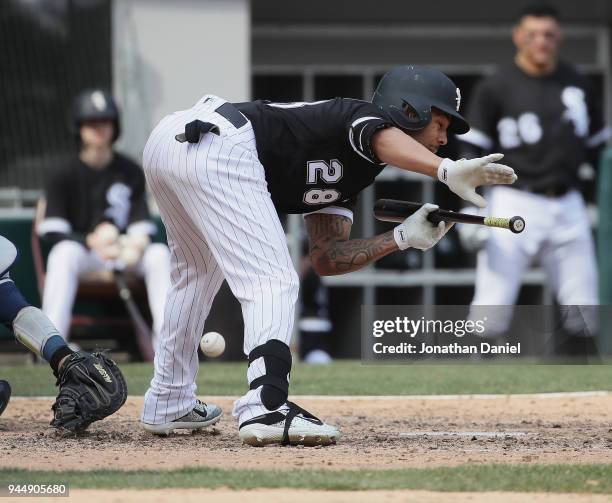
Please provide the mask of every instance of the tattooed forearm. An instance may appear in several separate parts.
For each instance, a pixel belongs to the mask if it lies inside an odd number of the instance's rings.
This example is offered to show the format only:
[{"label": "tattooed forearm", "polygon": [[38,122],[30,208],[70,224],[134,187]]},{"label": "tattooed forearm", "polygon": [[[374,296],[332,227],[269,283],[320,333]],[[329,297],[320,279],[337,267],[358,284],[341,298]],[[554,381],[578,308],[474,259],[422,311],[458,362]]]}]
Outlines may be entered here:
[{"label": "tattooed forearm", "polygon": [[327,274],[342,274],[358,270],[370,264],[392,252],[397,250],[398,248],[393,236],[393,230],[387,233],[367,239],[360,239],[337,242],[327,252],[329,268]]},{"label": "tattooed forearm", "polygon": [[319,275],[335,275],[348,273],[362,268],[398,249],[392,231],[371,238],[348,240],[352,223],[348,218],[336,215],[318,214],[306,217],[306,225],[310,240],[310,255],[313,266]]},{"label": "tattooed forearm", "polygon": [[352,224],[350,219],[341,216],[322,214],[323,215],[309,216],[307,220],[307,226],[310,237],[315,239],[336,237],[338,238],[345,235],[347,227],[349,234]]}]

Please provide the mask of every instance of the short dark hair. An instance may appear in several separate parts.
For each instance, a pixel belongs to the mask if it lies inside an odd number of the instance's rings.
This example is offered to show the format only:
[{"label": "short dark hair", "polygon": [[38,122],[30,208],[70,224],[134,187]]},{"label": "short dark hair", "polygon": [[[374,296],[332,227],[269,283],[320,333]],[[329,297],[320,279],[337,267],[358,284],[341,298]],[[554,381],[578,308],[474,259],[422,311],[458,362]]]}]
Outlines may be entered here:
[{"label": "short dark hair", "polygon": [[519,13],[517,17],[517,23],[520,23],[524,17],[528,16],[541,17],[551,17],[557,21],[560,21],[559,11],[552,6],[547,4],[530,4],[523,8]]}]

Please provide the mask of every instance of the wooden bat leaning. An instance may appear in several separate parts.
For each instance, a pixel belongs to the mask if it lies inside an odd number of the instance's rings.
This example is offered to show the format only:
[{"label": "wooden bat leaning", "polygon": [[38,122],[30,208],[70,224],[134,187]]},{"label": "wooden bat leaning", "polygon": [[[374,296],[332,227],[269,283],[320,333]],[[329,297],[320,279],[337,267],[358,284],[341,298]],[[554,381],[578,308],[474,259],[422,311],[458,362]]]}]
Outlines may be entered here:
[{"label": "wooden bat leaning", "polygon": [[[515,216],[510,218],[486,217],[440,209],[428,214],[428,219],[432,224],[436,225],[441,221],[475,224],[507,229],[514,233],[521,233],[525,227],[525,220],[519,216]],[[378,220],[399,223],[403,221],[409,216],[416,212],[423,204],[399,200],[389,199],[378,199],[374,206],[374,215]]]},{"label": "wooden bat leaning", "polygon": [[123,301],[135,331],[138,345],[144,360],[148,362],[153,361],[154,356],[154,352],[152,344],[152,335],[151,330],[143,318],[141,313],[133,298],[132,293],[128,286],[122,271],[116,268],[113,271],[113,276],[120,296]]}]

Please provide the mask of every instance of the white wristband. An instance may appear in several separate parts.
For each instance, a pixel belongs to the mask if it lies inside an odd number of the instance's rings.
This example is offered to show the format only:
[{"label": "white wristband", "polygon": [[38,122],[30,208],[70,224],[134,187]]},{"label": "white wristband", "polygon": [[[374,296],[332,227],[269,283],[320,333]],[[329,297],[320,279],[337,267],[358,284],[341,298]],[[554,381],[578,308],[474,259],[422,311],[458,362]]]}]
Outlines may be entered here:
[{"label": "white wristband", "polygon": [[394,238],[400,250],[404,250],[409,247],[407,232],[403,225],[396,226],[394,230]]},{"label": "white wristband", "polygon": [[454,161],[448,158],[444,158],[440,164],[437,171],[438,180],[446,185],[448,182],[448,171],[452,164],[454,164]]}]

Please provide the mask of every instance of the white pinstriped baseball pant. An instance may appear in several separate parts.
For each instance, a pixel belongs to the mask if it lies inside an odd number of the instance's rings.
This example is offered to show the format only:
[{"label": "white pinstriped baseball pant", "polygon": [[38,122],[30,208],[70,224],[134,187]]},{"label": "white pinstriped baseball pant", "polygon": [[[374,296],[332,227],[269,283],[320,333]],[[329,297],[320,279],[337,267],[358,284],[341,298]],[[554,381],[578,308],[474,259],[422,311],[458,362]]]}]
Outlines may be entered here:
[{"label": "white pinstriped baseball pant", "polygon": [[[238,129],[214,111],[226,101],[214,96],[204,96],[193,108],[166,116],[154,129],[145,147],[143,165],[148,183],[157,201],[162,219],[166,227],[171,254],[171,288],[168,295],[158,351],[155,356],[155,373],[145,397],[141,420],[152,425],[168,422],[187,414],[195,406],[198,365],[197,353],[205,322],[215,296],[225,278],[241,305],[245,325],[243,349],[245,354],[269,340],[277,339],[289,345],[291,336],[299,282],[289,254],[285,235],[267,188],[264,169],[257,156],[254,132],[250,122]],[[261,403],[261,388],[249,391],[235,402],[233,415],[241,423],[255,416],[269,412]],[[204,134],[198,144],[179,143],[174,136],[184,131],[185,124],[196,119],[215,124],[220,128],[220,136],[212,133]],[[248,383],[265,374],[265,361],[260,357],[249,366],[247,375]]]},{"label": "white pinstriped baseball pant", "polygon": [[477,319],[488,310],[479,311],[477,306],[510,306],[505,311],[497,307],[495,318],[488,321],[487,328],[492,335],[506,332],[511,322],[514,304],[519,294],[523,275],[534,260],[539,259],[560,305],[565,306],[582,306],[581,311],[568,311],[580,314],[566,320],[566,328],[579,331],[585,319],[592,332],[597,330],[596,310],[583,308],[598,305],[598,280],[596,256],[586,206],[580,193],[573,189],[563,196],[553,198],[503,186],[496,186],[489,190],[487,211],[491,214],[507,215],[518,209],[527,222],[524,232],[515,235],[501,229],[490,229],[485,249],[479,251],[476,275],[475,293],[471,309],[471,317]]}]

